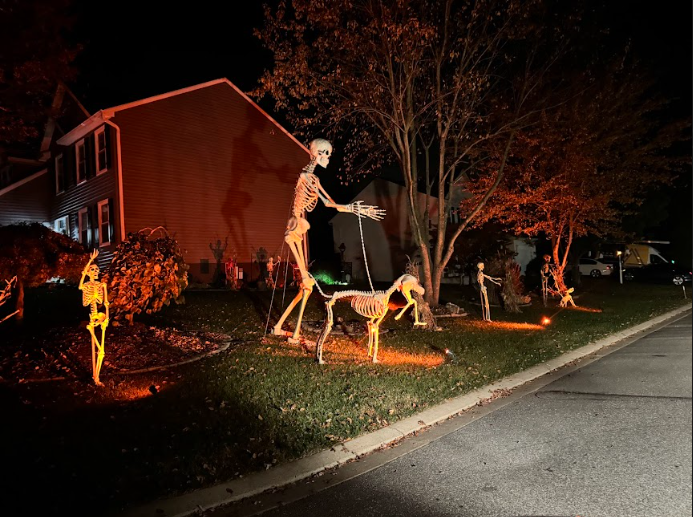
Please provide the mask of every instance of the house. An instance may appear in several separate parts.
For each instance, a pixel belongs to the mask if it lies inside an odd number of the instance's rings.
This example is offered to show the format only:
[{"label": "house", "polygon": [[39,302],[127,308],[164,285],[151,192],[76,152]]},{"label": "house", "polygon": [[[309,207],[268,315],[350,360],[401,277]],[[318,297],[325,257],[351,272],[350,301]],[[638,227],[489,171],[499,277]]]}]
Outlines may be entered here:
[{"label": "house", "polygon": [[179,243],[193,281],[208,282],[213,279],[219,259],[233,256],[248,270],[258,249],[263,248],[272,254],[280,252],[297,177],[309,159],[308,150],[226,78],[212,81],[99,111],[57,139],[48,168],[0,191],[0,224],[26,220],[45,222],[81,242],[88,248],[98,248],[100,265],[108,263],[117,244],[129,233],[148,228],[164,227]]},{"label": "house", "polygon": [[[386,209],[387,214],[383,220],[379,222],[364,219],[360,227],[351,214],[339,213],[330,220],[336,253],[343,251],[343,262],[350,265],[352,278],[359,280],[366,280],[365,262],[363,255],[361,231],[369,270],[372,280],[378,282],[389,282],[404,272],[409,257],[415,259],[421,254],[413,238],[408,215],[406,188],[394,182],[379,178],[369,183],[351,202],[359,200],[365,204],[374,205]],[[516,254],[515,260],[519,263],[524,274],[527,265],[537,254],[532,242],[525,239],[509,237],[507,247]],[[462,264],[457,263],[454,256],[448,265],[448,270],[441,280],[445,283],[460,283],[464,281],[461,274]],[[438,211],[437,199],[431,196],[429,204],[431,216],[431,232],[435,231]],[[460,222],[458,211],[453,209],[448,215],[449,224],[454,225]],[[465,194],[461,189],[452,195],[451,206],[456,206]],[[424,206],[426,199],[426,193],[417,192],[418,206]],[[461,271],[455,271],[458,264]]]}]

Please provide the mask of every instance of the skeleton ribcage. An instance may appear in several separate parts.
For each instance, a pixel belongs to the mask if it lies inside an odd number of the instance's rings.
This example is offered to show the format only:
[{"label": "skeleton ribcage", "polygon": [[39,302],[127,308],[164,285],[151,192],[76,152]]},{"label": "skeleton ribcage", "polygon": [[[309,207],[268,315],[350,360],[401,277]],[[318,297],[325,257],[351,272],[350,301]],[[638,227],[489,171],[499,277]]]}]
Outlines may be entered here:
[{"label": "skeleton ribcage", "polygon": [[85,307],[91,305],[93,313],[96,309],[96,305],[103,303],[104,299],[104,292],[102,283],[96,282],[89,282],[83,285],[83,304]]},{"label": "skeleton ribcage", "polygon": [[372,297],[374,295],[358,295],[351,299],[351,306],[354,311],[363,316],[370,318],[382,317],[387,311],[387,305],[383,303],[380,299]]},{"label": "skeleton ribcage", "polygon": [[316,207],[318,200],[318,190],[319,180],[314,174],[306,174],[300,177],[296,186],[295,195],[292,213],[296,217],[302,216],[303,212],[311,212]]}]

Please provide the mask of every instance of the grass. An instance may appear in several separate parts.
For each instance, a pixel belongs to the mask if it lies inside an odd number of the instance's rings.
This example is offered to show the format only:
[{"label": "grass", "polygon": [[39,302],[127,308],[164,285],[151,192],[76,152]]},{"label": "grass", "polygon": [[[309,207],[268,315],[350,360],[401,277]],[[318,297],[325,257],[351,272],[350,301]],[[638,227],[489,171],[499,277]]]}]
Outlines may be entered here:
[{"label": "grass", "polygon": [[[130,377],[109,377],[107,369],[101,372],[106,388],[96,389],[85,380],[34,384],[0,385],[4,424],[0,436],[7,452],[3,465],[11,481],[3,487],[13,496],[7,500],[39,502],[34,494],[39,490],[44,510],[73,515],[98,515],[104,508],[117,508],[210,485],[291,460],[379,428],[426,408],[687,303],[679,287],[667,286],[620,285],[607,279],[583,284],[576,303],[602,312],[540,308],[540,302],[514,316],[494,308],[492,324],[479,322],[478,307],[464,298],[476,300],[474,293],[450,288],[445,299],[464,307],[470,314],[465,318],[438,320],[445,330],[438,332],[412,331],[409,321],[384,320],[379,365],[367,362],[364,336],[334,336],[326,345],[324,357],[329,364],[320,367],[306,350],[276,338],[263,338],[271,293],[187,293],[187,304],[170,307],[148,320],[148,324],[231,333],[235,343],[226,353],[173,369]],[[27,302],[62,308],[75,294],[67,290],[29,295]],[[305,314],[308,320],[321,320],[323,311],[315,294]],[[43,309],[44,327],[59,322],[55,311]],[[40,322],[28,323],[27,346],[31,346],[30,335],[42,331]],[[80,316],[58,312],[61,321],[76,324]],[[444,348],[451,349],[457,361],[444,363]],[[354,316],[345,305],[336,313],[348,320]],[[280,313],[280,293],[274,303],[273,322]],[[544,315],[552,317],[551,326],[538,325]]]}]

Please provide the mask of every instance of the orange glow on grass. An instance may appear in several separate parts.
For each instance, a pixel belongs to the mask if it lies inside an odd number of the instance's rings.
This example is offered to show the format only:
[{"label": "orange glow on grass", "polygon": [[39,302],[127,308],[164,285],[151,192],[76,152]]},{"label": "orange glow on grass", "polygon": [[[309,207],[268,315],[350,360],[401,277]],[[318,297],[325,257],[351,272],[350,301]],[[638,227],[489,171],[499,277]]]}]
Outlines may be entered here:
[{"label": "orange glow on grass", "polygon": [[544,326],[538,324],[509,322],[490,321],[479,321],[477,322],[468,322],[474,326],[485,329],[493,329],[513,331],[533,330],[534,331],[545,330]]},{"label": "orange glow on grass", "polygon": [[572,311],[576,311],[592,313],[599,313],[603,312],[602,309],[591,308],[587,307],[579,306],[575,306],[577,307],[568,307],[567,309]]},{"label": "orange glow on grass", "polygon": [[[323,357],[328,365],[343,364],[372,364],[371,360],[367,355],[367,338],[358,341],[342,337],[336,337],[328,340],[323,351]],[[402,366],[406,365],[430,368],[442,365],[445,361],[444,355],[438,352],[423,351],[419,353],[408,352],[389,347],[381,343],[378,354],[378,364],[393,366]],[[315,358],[315,343],[307,343],[300,347],[281,342],[275,347],[269,347],[262,350],[273,355]]]},{"label": "orange glow on grass", "polygon": [[551,320],[550,318],[545,316],[545,317],[542,318],[541,323],[541,324],[545,326],[551,324]]}]

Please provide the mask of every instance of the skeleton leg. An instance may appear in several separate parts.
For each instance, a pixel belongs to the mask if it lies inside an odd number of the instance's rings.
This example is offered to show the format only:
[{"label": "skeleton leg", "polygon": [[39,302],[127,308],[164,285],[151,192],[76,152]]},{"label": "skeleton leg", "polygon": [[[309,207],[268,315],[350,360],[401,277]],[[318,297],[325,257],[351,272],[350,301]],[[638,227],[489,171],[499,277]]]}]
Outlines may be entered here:
[{"label": "skeleton leg", "polygon": [[303,257],[302,247],[296,243],[302,243],[302,238],[296,232],[291,232],[286,236],[285,240],[289,246],[299,268],[301,272],[302,280],[299,293],[297,295],[287,308],[273,329],[273,335],[285,336],[285,334],[282,330],[282,325],[298,303],[302,301],[298,322],[294,333],[291,339],[296,341],[300,333],[300,329],[301,321],[307,300],[311,293],[314,282],[307,271]]},{"label": "skeleton leg", "polygon": [[94,380],[97,385],[102,385],[99,379],[100,371],[103,361],[105,354],[105,332],[107,325],[102,323],[101,325],[102,333],[102,337],[100,345],[97,340],[98,353],[97,362],[94,372]]},{"label": "skeleton leg", "polygon": [[485,321],[491,321],[490,316],[490,309],[489,305],[487,292],[485,288],[482,288],[480,291],[481,296],[482,314],[482,319]]},{"label": "skeleton leg", "polygon": [[95,346],[96,338],[94,332],[94,326],[91,322],[87,326],[88,331],[90,332],[91,340],[92,362],[92,372],[96,371],[95,370],[96,364],[96,355]]},{"label": "skeleton leg", "polygon": [[381,323],[385,317],[388,311],[384,311],[386,312],[375,322],[374,327],[374,340],[375,344],[374,349],[372,360],[373,364],[378,362],[377,358],[377,354],[379,345],[379,327]]},{"label": "skeleton leg", "polygon": [[333,326],[333,314],[332,307],[334,303],[333,301],[329,301],[326,303],[327,315],[327,320],[323,329],[316,343],[316,359],[319,364],[324,364],[322,357],[322,353],[323,345]]},{"label": "skeleton leg", "polygon": [[373,352],[374,336],[375,329],[374,326],[374,322],[376,318],[371,318],[367,323],[369,341],[368,342],[368,357],[371,357]]},{"label": "skeleton leg", "polygon": [[403,294],[408,302],[406,306],[395,316],[395,320],[399,320],[410,306],[414,306],[413,312],[415,321],[414,325],[419,326],[424,326],[427,324],[419,321],[418,315],[418,305],[416,301],[413,297],[409,289],[402,289]]}]

